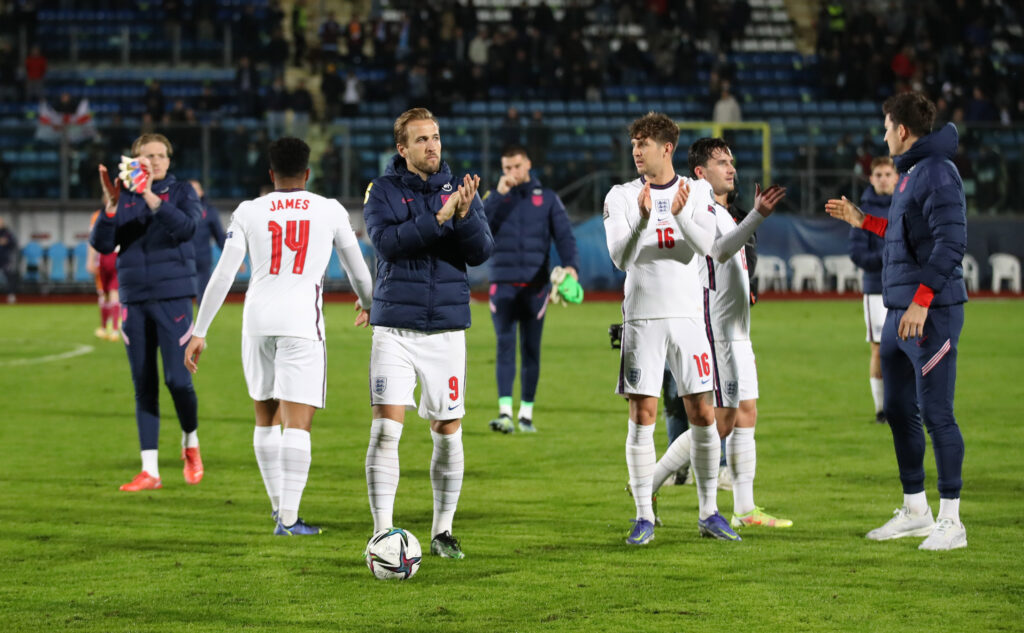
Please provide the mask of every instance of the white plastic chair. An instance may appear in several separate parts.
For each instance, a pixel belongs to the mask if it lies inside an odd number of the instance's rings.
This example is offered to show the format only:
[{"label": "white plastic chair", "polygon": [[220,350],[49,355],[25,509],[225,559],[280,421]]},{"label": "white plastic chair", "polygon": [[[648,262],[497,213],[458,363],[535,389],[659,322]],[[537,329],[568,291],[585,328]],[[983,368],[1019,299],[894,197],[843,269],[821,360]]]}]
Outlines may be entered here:
[{"label": "white plastic chair", "polygon": [[836,276],[838,293],[844,293],[849,285],[852,285],[853,289],[858,292],[861,290],[861,275],[857,267],[849,256],[845,255],[833,255],[824,257],[824,268],[827,274]]},{"label": "white plastic chair", "polygon": [[808,281],[815,292],[823,292],[824,288],[825,271],[821,259],[814,255],[807,254],[793,255],[789,260],[789,264],[793,271],[793,276],[791,280],[791,291],[796,292],[802,292],[804,283]]},{"label": "white plastic chair", "polygon": [[1010,291],[1017,293],[1021,293],[1021,264],[1019,259],[1013,255],[1004,253],[996,253],[989,256],[989,261],[992,267],[992,289],[994,293],[1000,293],[1003,280],[1009,281]]},{"label": "white plastic chair", "polygon": [[755,277],[758,281],[758,285],[759,291],[767,291],[772,289],[785,290],[786,286],[787,274],[785,261],[780,257],[768,255],[759,255],[757,261],[755,272]]},{"label": "white plastic chair", "polygon": [[963,276],[966,287],[968,291],[973,292],[977,291],[979,287],[979,265],[977,261],[972,255],[965,253],[962,262]]}]

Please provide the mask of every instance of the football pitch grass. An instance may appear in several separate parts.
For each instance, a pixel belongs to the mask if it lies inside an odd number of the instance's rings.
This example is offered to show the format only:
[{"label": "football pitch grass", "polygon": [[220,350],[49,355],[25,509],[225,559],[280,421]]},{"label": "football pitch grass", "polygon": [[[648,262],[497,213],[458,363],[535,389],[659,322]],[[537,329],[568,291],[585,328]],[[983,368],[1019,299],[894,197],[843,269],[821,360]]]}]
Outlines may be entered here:
[{"label": "football pitch grass", "polygon": [[[328,407],[314,418],[312,467],[300,514],[326,530],[320,537],[273,537],[269,506],[252,451],[252,405],[243,386],[239,355],[241,304],[225,305],[214,326],[196,378],[205,479],[199,486],[184,485],[179,458],[180,433],[168,393],[161,385],[161,491],[125,494],[116,489],[139,471],[131,385],[123,345],[93,339],[97,309],[86,305],[1,306],[0,387],[4,395],[0,440],[0,621],[5,631],[439,631],[1021,631],[1024,608],[1022,492],[1024,302],[981,300],[968,303],[959,357],[956,412],[966,440],[962,517],[968,530],[969,548],[945,553],[918,551],[919,538],[872,543],[863,534],[886,521],[902,499],[888,427],[874,424],[867,377],[868,353],[859,301],[763,302],[753,309],[753,337],[760,377],[756,501],[770,512],[795,521],[789,530],[746,528],[740,544],[698,538],[694,487],[665,487],[659,509],[665,523],[650,546],[625,546],[634,509],[625,487],[626,404],[613,394],[619,355],[609,347],[607,327],[620,319],[617,303],[592,303],[548,310],[534,434],[495,435],[486,424],[496,413],[493,335],[486,304],[473,305],[474,326],[468,333],[468,390],[464,436],[467,470],[454,529],[468,557],[458,562],[427,556],[410,582],[377,582],[361,560],[372,527],[363,472],[370,417],[367,382],[370,332],[353,328],[349,304],[328,304]],[[394,519],[429,548],[431,443],[427,425],[410,412],[401,445],[402,473]],[[928,500],[937,512],[934,458],[929,445],[926,459]],[[718,505],[731,517],[732,493],[720,492]],[[661,418],[656,433],[659,456],[667,443]]]}]

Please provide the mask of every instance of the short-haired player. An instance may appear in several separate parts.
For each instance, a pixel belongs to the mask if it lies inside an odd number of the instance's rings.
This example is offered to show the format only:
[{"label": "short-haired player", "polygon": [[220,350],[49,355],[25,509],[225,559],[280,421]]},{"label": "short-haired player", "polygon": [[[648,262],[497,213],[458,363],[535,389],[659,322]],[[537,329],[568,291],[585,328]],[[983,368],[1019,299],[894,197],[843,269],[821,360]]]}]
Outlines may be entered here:
[{"label": "short-haired player", "polygon": [[276,521],[274,535],[313,535],[322,532],[319,527],[305,523],[297,514],[311,464],[311,425],[315,410],[326,406],[326,358],[322,281],[334,248],[357,295],[355,326],[367,326],[372,298],[372,281],[345,209],[336,201],[304,190],[309,176],[309,146],[301,139],[286,137],[274,141],[269,147],[270,175],[276,190],[259,198],[241,203],[233,213],[222,253],[200,305],[195,328],[185,354],[185,366],[195,374],[208,331],[248,251],[253,269],[243,309],[242,355],[243,371],[255,410],[254,449]]}]

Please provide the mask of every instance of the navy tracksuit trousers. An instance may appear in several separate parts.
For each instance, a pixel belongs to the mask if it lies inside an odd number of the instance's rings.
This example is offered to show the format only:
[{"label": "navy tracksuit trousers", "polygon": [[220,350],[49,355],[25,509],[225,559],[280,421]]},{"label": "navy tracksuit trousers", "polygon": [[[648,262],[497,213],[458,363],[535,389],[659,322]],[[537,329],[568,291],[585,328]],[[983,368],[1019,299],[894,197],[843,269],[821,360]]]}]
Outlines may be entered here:
[{"label": "navy tracksuit trousers", "polygon": [[891,427],[900,476],[905,495],[924,491],[925,472],[923,463],[926,443],[922,423],[931,436],[938,472],[938,488],[941,498],[959,498],[962,485],[961,473],[964,454],[964,442],[953,412],[958,340],[964,323],[964,309],[962,305],[929,308],[922,337],[903,341],[898,338],[898,325],[906,310],[889,309],[884,324],[880,351],[884,384],[884,411]]},{"label": "navy tracksuit trousers", "polygon": [[544,318],[551,287],[549,283],[541,285],[532,284],[493,283],[490,287],[490,307],[497,340],[497,351],[496,374],[499,397],[511,397],[515,375],[516,361],[516,327],[518,323],[521,355],[521,372],[520,381],[522,401],[534,402],[539,379],[541,342]]},{"label": "navy tracksuit trousers", "polygon": [[192,297],[178,298],[123,304],[122,330],[135,390],[136,416],[141,450],[157,449],[159,433],[159,390],[157,362],[158,348],[163,365],[164,381],[170,391],[182,430],[188,433],[197,429],[197,400],[190,374],[184,365],[184,352],[192,333]]}]

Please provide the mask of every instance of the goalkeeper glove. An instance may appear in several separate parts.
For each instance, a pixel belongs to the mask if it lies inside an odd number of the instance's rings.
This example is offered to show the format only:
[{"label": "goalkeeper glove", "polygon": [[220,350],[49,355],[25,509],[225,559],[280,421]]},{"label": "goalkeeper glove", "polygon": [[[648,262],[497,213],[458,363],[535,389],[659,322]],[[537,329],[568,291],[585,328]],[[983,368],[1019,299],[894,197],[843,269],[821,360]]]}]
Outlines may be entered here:
[{"label": "goalkeeper glove", "polygon": [[560,303],[564,302],[578,304],[583,301],[584,293],[583,288],[573,276],[569,274],[567,270],[560,266],[556,266],[551,273],[550,280],[552,284],[552,288],[550,296],[551,301],[555,303]]},{"label": "goalkeeper glove", "polygon": [[123,183],[126,189],[134,193],[142,193],[146,188],[150,178],[150,172],[136,159],[130,158],[122,155],[119,167],[119,178]]}]

